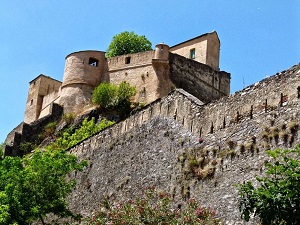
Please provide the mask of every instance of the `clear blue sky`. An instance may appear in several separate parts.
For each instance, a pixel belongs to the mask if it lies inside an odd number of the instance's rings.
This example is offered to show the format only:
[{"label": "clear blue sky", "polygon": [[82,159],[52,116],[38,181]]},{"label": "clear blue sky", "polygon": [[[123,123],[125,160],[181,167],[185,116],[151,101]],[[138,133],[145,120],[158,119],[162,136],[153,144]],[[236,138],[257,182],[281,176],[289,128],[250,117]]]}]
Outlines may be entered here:
[{"label": "clear blue sky", "polygon": [[66,1],[60,0],[0,0],[0,70],[1,78],[0,143],[4,141],[7,134],[23,120],[25,105],[30,81],[41,73],[62,81],[65,56],[71,52],[83,50],[106,50],[113,36],[123,31],[133,31],[140,35],[145,35],[154,45],[163,42],[171,46],[186,40],[214,30],[218,32],[221,43],[220,69],[231,73],[231,94],[244,87],[299,63],[300,55],[300,0],[246,0],[242,1],[224,0],[186,0],[182,1],[166,0],[159,1],[147,0],[91,0],[87,1],[79,0]]}]

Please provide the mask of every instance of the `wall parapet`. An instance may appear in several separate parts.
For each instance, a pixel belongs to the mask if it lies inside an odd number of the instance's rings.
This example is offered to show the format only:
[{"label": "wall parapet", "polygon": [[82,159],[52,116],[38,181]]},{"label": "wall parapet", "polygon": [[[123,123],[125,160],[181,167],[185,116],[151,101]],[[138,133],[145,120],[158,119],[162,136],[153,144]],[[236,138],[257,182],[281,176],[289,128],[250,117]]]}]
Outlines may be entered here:
[{"label": "wall parapet", "polygon": [[[114,138],[131,130],[133,127],[140,126],[153,118],[157,116],[171,118],[183,125],[183,127],[195,135],[202,137],[223,129],[236,126],[243,121],[248,121],[263,116],[267,117],[277,110],[280,114],[284,112],[284,109],[300,107],[300,98],[298,94],[298,88],[300,85],[300,64],[281,74],[265,79],[258,83],[248,87],[241,91],[229,96],[208,104],[205,104],[194,96],[182,89],[176,89],[167,96],[153,102],[141,110],[135,113],[126,119],[112,126],[90,138],[90,139],[99,138],[102,134],[109,135]],[[266,98],[269,105],[261,105],[262,99]],[[284,93],[284,102],[280,103],[283,99],[280,93]],[[278,93],[277,98],[273,93]],[[297,118],[294,114],[292,118]],[[281,81],[279,84],[278,79]],[[259,86],[259,92],[257,89]]]},{"label": "wall parapet", "polygon": [[151,51],[141,52],[132,54],[128,54],[119,56],[117,56],[107,59],[108,65],[108,71],[116,71],[121,69],[125,70],[123,69],[133,68],[145,65],[149,65],[152,63],[152,59],[154,58],[155,51],[153,50]]},{"label": "wall parapet", "polygon": [[[79,183],[70,199],[71,208],[87,216],[98,207],[97,203],[103,199],[99,192],[120,199],[127,195],[138,195],[146,186],[154,184],[161,189],[172,193],[176,202],[180,203],[183,198],[194,197],[207,207],[211,207],[216,210],[218,216],[227,224],[238,224],[242,223],[238,209],[238,195],[233,185],[251,180],[258,176],[262,176],[266,163],[269,159],[264,150],[278,148],[291,148],[300,143],[300,102],[299,85],[300,66],[298,65],[280,75],[280,79],[276,76],[271,77],[230,96],[208,104],[204,104],[196,98],[183,90],[176,89],[167,96],[156,101],[130,116],[125,120],[118,123],[87,139],[70,149],[71,153],[78,155],[80,159],[91,160],[90,166],[81,173],[74,175]],[[209,166],[213,166],[214,171],[212,176],[208,178],[202,178],[187,170],[183,163],[189,163],[180,158],[183,154],[189,155],[183,159],[188,161],[190,157],[204,157]],[[264,98],[273,99],[273,94],[275,107],[260,108],[255,106]],[[248,108],[238,114],[236,110],[243,107],[249,101],[253,106],[251,115]],[[280,93],[288,93],[285,102],[279,102],[282,98]],[[257,223],[249,221],[249,225]]]},{"label": "wall parapet", "polygon": [[179,88],[183,88],[184,89],[206,103],[219,98],[229,95],[230,91],[230,74],[226,72],[222,71],[217,71],[207,65],[191,60],[179,55],[170,53],[170,57],[171,79],[174,84]]}]

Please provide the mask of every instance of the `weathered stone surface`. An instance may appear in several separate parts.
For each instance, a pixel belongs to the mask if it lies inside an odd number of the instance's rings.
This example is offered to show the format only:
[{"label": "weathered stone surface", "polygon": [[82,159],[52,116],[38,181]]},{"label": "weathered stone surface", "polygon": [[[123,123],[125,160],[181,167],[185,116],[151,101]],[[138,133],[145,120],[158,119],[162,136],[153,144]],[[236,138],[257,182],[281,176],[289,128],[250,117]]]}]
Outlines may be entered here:
[{"label": "weathered stone surface", "polygon": [[[237,204],[238,198],[235,184],[254,179],[257,175],[263,175],[266,161],[269,160],[265,153],[265,149],[284,148],[290,148],[300,143],[299,133],[300,117],[300,100],[297,90],[300,80],[300,66],[297,65],[281,74],[268,78],[229,97],[207,105],[202,104],[182,90],[176,90],[166,97],[157,101],[123,121],[84,141],[70,150],[81,158],[90,161],[90,166],[82,172],[73,175],[78,181],[78,185],[70,197],[70,207],[77,212],[81,212],[84,216],[90,215],[92,211],[97,209],[99,201],[106,195],[119,199],[140,194],[145,187],[153,184],[172,193],[175,199],[179,204],[184,198],[195,197],[205,206],[209,206],[215,209],[220,217],[228,224],[244,224],[240,219]],[[213,167],[213,173],[208,177],[201,177],[188,168],[189,157],[204,157],[209,165]],[[284,104],[264,109],[257,106],[262,99],[280,95],[280,93],[287,93],[287,99]],[[241,110],[237,117],[236,109],[244,106],[249,101],[253,106],[251,117],[248,110]],[[217,124],[211,123],[219,114],[223,115]],[[274,98],[270,105],[278,103],[278,99]],[[199,135],[201,139],[199,144]]]}]

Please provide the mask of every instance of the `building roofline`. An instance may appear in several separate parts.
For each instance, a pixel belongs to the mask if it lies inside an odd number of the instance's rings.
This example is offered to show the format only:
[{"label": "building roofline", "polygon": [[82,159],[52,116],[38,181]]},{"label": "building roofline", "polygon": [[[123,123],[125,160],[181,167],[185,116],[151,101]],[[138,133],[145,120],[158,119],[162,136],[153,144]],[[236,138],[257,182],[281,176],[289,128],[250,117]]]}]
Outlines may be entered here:
[{"label": "building roofline", "polygon": [[103,53],[107,53],[103,51],[93,50],[83,50],[81,51],[76,51],[69,54],[64,58],[67,59],[70,55],[78,53],[87,52],[94,52]]},{"label": "building roofline", "polygon": [[220,43],[220,40],[216,31],[211,31],[213,32],[206,33],[201,35],[185,41],[177,44],[173,46],[170,47],[170,49],[178,46],[183,44],[194,40],[205,36],[210,35],[214,33],[216,33],[217,37]]},{"label": "building roofline", "polygon": [[58,82],[62,83],[62,82],[49,76],[43,75],[45,74],[41,74],[39,75],[35,78],[29,82],[30,84],[34,81],[41,77],[44,77]]}]

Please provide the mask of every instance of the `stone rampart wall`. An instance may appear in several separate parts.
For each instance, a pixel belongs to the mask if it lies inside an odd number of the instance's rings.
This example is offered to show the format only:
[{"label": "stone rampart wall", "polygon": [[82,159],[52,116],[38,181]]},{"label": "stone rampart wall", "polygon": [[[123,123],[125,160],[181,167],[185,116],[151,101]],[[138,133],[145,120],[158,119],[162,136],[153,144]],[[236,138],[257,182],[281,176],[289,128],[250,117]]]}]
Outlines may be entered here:
[{"label": "stone rampart wall", "polygon": [[[123,55],[110,58],[106,61],[108,61],[108,70],[109,72],[113,72],[116,70],[122,69],[122,70],[134,67],[142,66],[151,64],[152,60],[154,57],[155,51],[145,51],[147,52],[142,52],[133,54]],[[129,59],[130,57],[130,61],[127,61]]]},{"label": "stone rampart wall", "polygon": [[[250,121],[259,117],[266,117],[263,119],[272,121],[276,111],[280,111],[284,115],[285,109],[298,107],[300,103],[300,94],[299,90],[300,84],[300,66],[298,65],[285,72],[263,80],[236,93],[228,97],[225,97],[215,102],[206,105],[198,99],[181,89],[177,89],[165,97],[150,104],[142,110],[136,113],[112,127],[109,131],[113,137],[128,131],[135,126],[139,126],[145,123],[151,119],[158,116],[172,118],[182,125],[191,132],[202,137],[220,130],[230,127],[238,126],[241,121]],[[290,120],[299,120],[298,113],[288,114]],[[267,99],[267,106],[264,105]]]},{"label": "stone rampart wall", "polygon": [[[265,153],[265,149],[292,147],[300,142],[299,132],[300,118],[300,109],[299,82],[300,66],[298,65],[289,70],[260,82],[243,90],[229,97],[204,106],[201,101],[181,90],[174,91],[166,97],[156,101],[127,119],[84,141],[71,149],[70,152],[77,154],[80,158],[89,160],[90,166],[84,171],[75,175],[78,185],[70,197],[70,208],[81,213],[85,216],[96,210],[103,197],[107,195],[113,198],[131,197],[142,192],[145,187],[153,184],[172,193],[178,204],[185,198],[195,197],[205,206],[209,206],[215,209],[219,217],[228,224],[244,224],[240,219],[237,203],[238,199],[237,192],[234,184],[241,183],[248,180],[253,180],[255,176],[263,174],[265,163],[269,160]],[[207,159],[207,163],[214,168],[214,173],[207,179],[193,174],[189,169],[187,156],[200,157]],[[261,106],[262,99],[267,99],[269,107]],[[284,101],[279,102],[277,95],[286,96]],[[249,106],[253,105],[252,111],[249,115],[249,108],[243,105]],[[237,108],[240,112],[237,118]]]},{"label": "stone rampart wall", "polygon": [[197,97],[201,100],[205,102],[209,102],[216,99],[229,95],[230,91],[230,74],[225,72],[221,72],[213,70],[212,68],[204,64],[191,60],[186,59],[186,58],[176,54],[170,54],[170,61],[171,79],[175,86],[183,89]]}]

